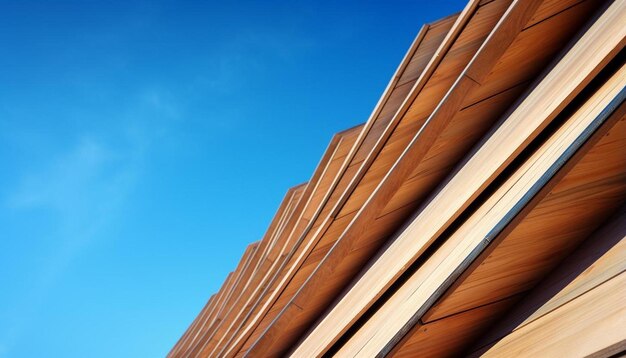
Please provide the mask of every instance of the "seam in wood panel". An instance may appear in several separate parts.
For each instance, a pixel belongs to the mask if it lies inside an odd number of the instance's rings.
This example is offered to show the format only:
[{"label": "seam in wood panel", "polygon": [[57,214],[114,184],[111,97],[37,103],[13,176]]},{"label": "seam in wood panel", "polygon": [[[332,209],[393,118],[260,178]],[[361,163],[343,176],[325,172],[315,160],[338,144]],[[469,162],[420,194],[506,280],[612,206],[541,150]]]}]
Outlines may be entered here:
[{"label": "seam in wood panel", "polygon": [[522,81],[507,88],[503,90],[497,92],[465,106],[465,107],[460,108],[459,112],[463,111],[491,99],[511,90],[521,86],[526,86],[530,84],[532,80],[528,80]]},{"label": "seam in wood panel", "polygon": [[586,1],[597,1],[595,0],[581,0],[565,8],[560,11],[540,20],[529,25],[523,28],[522,31],[525,31],[550,19],[561,14],[562,13],[572,8],[577,6],[582,3]]},{"label": "seam in wood panel", "polygon": [[425,322],[421,318],[417,321],[422,325],[426,325],[450,318],[478,309],[483,308],[490,305],[502,302],[508,300],[517,296],[522,297],[530,292],[532,290],[526,290],[489,302],[485,303],[469,308],[444,316],[440,317],[436,319]]}]

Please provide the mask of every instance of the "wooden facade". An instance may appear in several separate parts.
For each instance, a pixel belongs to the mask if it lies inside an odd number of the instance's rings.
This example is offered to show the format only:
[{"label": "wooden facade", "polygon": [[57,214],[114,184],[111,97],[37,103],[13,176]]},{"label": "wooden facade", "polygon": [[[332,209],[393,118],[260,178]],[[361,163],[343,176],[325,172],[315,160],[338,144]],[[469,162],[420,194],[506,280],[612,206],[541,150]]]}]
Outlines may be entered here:
[{"label": "wooden facade", "polygon": [[169,357],[441,357],[454,356],[529,357],[612,356],[626,353],[626,105],[626,0],[470,0],[463,11],[422,27],[366,123],[335,134],[308,183],[289,189],[264,237],[247,248],[239,264],[209,301],[169,353]]}]

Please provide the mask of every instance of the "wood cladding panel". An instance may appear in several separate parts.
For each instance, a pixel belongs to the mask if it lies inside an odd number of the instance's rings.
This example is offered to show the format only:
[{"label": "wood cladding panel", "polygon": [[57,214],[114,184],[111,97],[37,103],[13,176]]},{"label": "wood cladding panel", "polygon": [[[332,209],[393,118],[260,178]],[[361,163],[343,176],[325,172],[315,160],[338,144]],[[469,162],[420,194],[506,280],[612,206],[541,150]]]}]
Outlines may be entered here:
[{"label": "wood cladding panel", "polygon": [[[615,234],[615,238],[619,237],[620,240],[584,271],[577,276],[573,277],[559,277],[555,279],[561,282],[571,280],[569,284],[536,310],[523,321],[520,325],[525,325],[535,320],[562,305],[568,302],[613,277],[626,271],[626,217],[623,216],[617,223],[613,233],[608,233],[604,232],[594,235],[594,237],[602,235],[602,237],[595,239],[599,241],[607,238],[608,235]],[[584,254],[588,257],[598,245],[597,242],[591,242],[583,248],[585,250]],[[579,265],[584,259],[575,256],[576,264]],[[552,282],[542,283],[547,286],[553,287],[557,284]]]},{"label": "wood cladding panel", "polygon": [[307,203],[302,216],[307,220],[312,220],[315,216],[315,214],[324,201],[324,199],[328,194],[332,187],[336,177],[344,165],[348,151],[353,147],[360,132],[363,128],[362,124],[346,135],[342,137],[336,150],[332,158],[324,169],[320,180],[315,189],[309,202]]},{"label": "wood cladding panel", "polygon": [[[547,0],[542,3],[539,7],[535,13],[525,26],[528,27],[533,26],[537,23],[546,19],[571,7],[577,4],[588,0],[572,0],[568,1],[558,0]],[[602,3],[601,1],[597,1],[595,2]]]},{"label": "wood cladding panel", "polygon": [[[586,172],[589,162],[600,157],[619,157],[621,148],[605,145],[613,140],[611,136],[623,131],[625,121],[621,120],[614,126],[622,126],[622,129],[614,127],[601,137],[598,143],[569,169],[558,178],[558,183],[547,188],[546,195],[540,194],[535,203],[529,203],[530,212],[521,216],[521,221],[510,233],[515,235],[515,229],[521,226],[534,226],[536,230],[540,230],[546,222],[539,222],[531,218],[549,207],[550,217],[542,216],[546,220],[552,220],[556,217],[569,217],[572,212],[578,211],[577,205],[571,205],[577,202],[596,202],[609,191],[615,191],[621,187],[622,196],[614,196],[610,199],[605,198],[608,209],[603,210],[605,216],[599,217],[592,212],[597,208],[592,206],[586,213],[587,217],[577,217],[573,220],[578,219],[590,226],[590,232],[609,216],[616,203],[623,202],[626,188],[609,180],[621,171],[613,165],[607,165],[608,169],[596,168],[596,175],[584,180],[580,175]],[[548,257],[554,262],[558,263],[563,257],[561,245],[536,245],[536,243],[545,240],[546,236],[525,235],[524,242],[518,245],[520,252],[519,257],[525,256],[527,260],[518,260],[512,265],[502,265],[502,260],[506,260],[512,257],[504,252],[486,250],[472,265],[479,268],[483,263],[481,257],[501,257],[500,265],[501,276],[508,276],[509,282],[516,279],[516,269],[532,266],[538,260]],[[439,333],[441,337],[433,337],[434,340],[444,340],[448,337],[456,334],[455,317],[492,304],[523,296],[528,291],[520,289],[504,297],[494,295],[491,300],[468,306],[444,316],[434,316],[431,311],[421,318],[419,327],[435,323],[441,327]],[[597,263],[589,263],[592,272],[597,273],[601,272],[600,277],[613,276],[618,269],[619,264],[615,265],[619,260],[609,253],[608,264]],[[563,303],[563,298],[571,295],[572,290],[581,292],[582,287],[590,287],[581,285],[575,281],[569,288],[554,296],[544,307],[551,307],[558,306]],[[465,349],[475,344],[475,340],[464,342],[464,345],[448,346],[444,344],[438,348],[441,356],[457,356]],[[473,332],[480,337],[486,327],[479,325],[483,319],[488,319],[494,322],[511,320],[502,318],[503,311],[492,313],[492,317],[485,317],[477,320]],[[597,185],[599,173],[603,171],[604,179],[610,179],[603,182],[604,190],[594,192],[576,191],[583,185]],[[397,350],[406,345],[416,346],[417,342],[422,342],[418,336],[418,326],[406,336],[396,349]],[[577,178],[578,187],[570,187],[571,195],[554,198],[555,194],[564,189],[568,182]],[[579,232],[577,237],[570,235],[564,238],[562,234],[560,241],[567,240],[578,242],[588,236],[584,233]],[[561,220],[553,223],[554,230],[559,226],[562,233],[568,231],[568,225],[564,225]],[[588,255],[593,254],[594,250],[584,246],[583,251]],[[537,289],[545,297],[548,291],[545,286]],[[497,333],[481,340],[494,341],[497,337]],[[513,328],[507,324],[497,331],[509,331]],[[525,296],[518,305],[522,306],[529,301]],[[489,295],[488,287],[482,287],[485,295]],[[501,243],[513,237],[509,234]],[[589,282],[583,273],[581,280]],[[613,254],[619,251],[619,246],[613,250]],[[468,318],[468,325],[472,324],[472,318]],[[544,276],[545,272],[537,276],[538,279]],[[621,139],[626,142],[626,134]],[[595,222],[589,220],[595,216]],[[626,168],[622,166],[621,173]],[[607,189],[606,185],[613,188]],[[579,260],[580,256],[573,259]],[[447,299],[444,295],[443,302]],[[618,240],[610,240],[614,243]],[[497,241],[492,245],[498,245]],[[531,287],[526,286],[527,290]]]},{"label": "wood cladding panel", "polygon": [[[553,14],[533,25],[524,29],[509,46],[504,54],[475,91],[465,99],[462,106],[465,107],[508,89],[518,84],[534,78],[546,68],[557,53],[567,46],[584,25],[594,18],[596,12],[603,2],[597,0],[571,1],[561,1],[561,4],[571,5],[560,12]],[[514,67],[515,71],[511,71]]]},{"label": "wood cladding panel", "polygon": [[[414,169],[409,178],[398,190],[382,211],[381,216],[385,215],[407,205],[416,205],[442,181],[472,148],[477,142],[486,135],[493,125],[505,112],[509,107],[523,92],[526,88],[526,82],[508,90],[494,95],[472,106],[465,108],[457,113],[428,151],[421,163]],[[423,187],[431,190],[424,191]]]},{"label": "wood cladding panel", "polygon": [[[355,267],[359,268],[359,263],[371,256],[372,253],[379,247],[386,235],[377,235],[379,236],[368,241],[362,239],[361,242],[366,243],[362,246],[353,246],[353,247],[349,254],[338,255],[342,257],[342,264],[349,262],[350,264],[344,266],[343,269],[337,269],[333,271],[333,275],[342,276],[347,273],[353,273]],[[396,221],[389,221],[394,224],[383,228],[388,231],[391,228],[396,226],[407,215],[405,214],[396,216]],[[493,26],[498,19],[498,17],[494,15],[495,11],[482,11],[483,16],[491,16]],[[381,225],[368,225],[372,229],[367,231],[367,236],[372,237],[370,234],[377,228],[381,227]],[[324,287],[335,285],[332,279],[324,282]],[[502,3],[499,3],[501,7],[493,9],[499,10],[501,14],[506,8],[506,6],[502,6]],[[453,67],[446,67],[442,64],[446,63],[445,57],[440,66],[442,66],[446,69],[455,68]],[[475,43],[475,48],[470,46],[469,50],[475,50],[481,43]],[[389,215],[384,217],[386,221],[396,215]],[[470,20],[466,28],[472,28],[472,20]],[[484,26],[484,21],[477,21],[482,26]],[[458,66],[458,62],[454,62],[451,66]],[[467,61],[472,55],[470,52],[467,57]],[[397,214],[401,210],[396,210],[393,214]],[[469,36],[470,39],[475,40],[475,37]],[[418,101],[421,95],[421,93],[417,95]],[[489,5],[495,6],[498,3],[493,3]],[[463,37],[463,32],[461,32],[460,38]],[[431,109],[435,108],[433,103]],[[390,144],[388,141],[386,149]],[[428,190],[428,188],[421,188],[424,190]],[[369,250],[365,250],[362,248],[369,248]],[[321,289],[318,287],[317,292]],[[467,41],[463,44],[467,45]],[[436,71],[440,71],[438,67]],[[417,101],[413,103],[421,103]],[[408,214],[408,210],[404,212]],[[454,48],[455,44],[451,46]],[[402,210],[407,209],[403,207]],[[483,35],[486,36],[487,32]],[[360,236],[356,235],[354,236],[358,237]],[[341,287],[338,284],[337,287]]]},{"label": "wood cladding panel", "polygon": [[477,10],[453,44],[422,89],[413,101],[408,111],[393,129],[390,136],[363,178],[339,213],[339,217],[356,213],[362,206],[402,153],[408,144],[415,136],[431,113],[442,99],[488,35],[509,5],[511,1],[495,1]]},{"label": "wood cladding panel", "polygon": [[353,164],[362,163],[370,154],[380,139],[382,134],[389,125],[392,120],[409,94],[419,82],[427,79],[427,73],[425,71],[433,60],[433,54],[437,51],[448,34],[457,17],[458,16],[454,15],[428,26],[424,35],[415,51],[411,56],[411,60],[404,70],[389,99],[387,100],[375,119],[371,129],[368,133],[363,142],[358,148],[351,163]]}]

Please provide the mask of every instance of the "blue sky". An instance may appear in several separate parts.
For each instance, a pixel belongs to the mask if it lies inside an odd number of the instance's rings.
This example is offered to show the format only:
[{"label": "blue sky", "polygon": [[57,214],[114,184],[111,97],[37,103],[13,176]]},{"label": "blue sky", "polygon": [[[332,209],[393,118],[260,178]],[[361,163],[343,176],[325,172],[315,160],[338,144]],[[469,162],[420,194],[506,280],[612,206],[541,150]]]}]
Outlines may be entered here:
[{"label": "blue sky", "polygon": [[465,1],[286,1],[282,2],[212,1],[0,1],[0,289],[0,357],[163,357],[239,260],[247,244],[260,239],[287,189],[308,179],[334,133],[365,121],[421,25],[462,9]]}]

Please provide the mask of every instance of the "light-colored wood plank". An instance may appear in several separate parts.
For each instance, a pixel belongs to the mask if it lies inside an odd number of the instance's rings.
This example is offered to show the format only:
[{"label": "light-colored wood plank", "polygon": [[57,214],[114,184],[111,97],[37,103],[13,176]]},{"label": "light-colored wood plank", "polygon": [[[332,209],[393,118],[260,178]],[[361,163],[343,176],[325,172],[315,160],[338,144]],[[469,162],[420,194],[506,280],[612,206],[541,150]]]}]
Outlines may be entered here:
[{"label": "light-colored wood plank", "polygon": [[[626,271],[626,216],[616,222],[616,227],[609,228],[609,230],[616,230],[611,233],[603,232],[598,235],[605,235],[616,234],[622,237],[620,241],[595,262],[584,271],[577,276],[565,287],[522,322],[521,327],[532,322],[558,307],[615,276]],[[591,241],[588,250],[585,250],[587,255],[594,248]],[[556,284],[552,282],[547,282],[546,286],[552,286]],[[566,277],[556,279],[559,280],[566,280],[572,278]],[[581,258],[575,257],[577,261]]]},{"label": "light-colored wood plank", "polygon": [[622,344],[626,338],[626,273],[622,274],[572,300],[505,337],[481,356],[486,357],[585,357],[613,346]]},{"label": "light-colored wood plank", "polygon": [[612,5],[519,106],[514,110],[508,118],[479,150],[472,157],[418,215],[408,227],[350,290],[344,298],[350,307],[343,307],[338,310],[354,310],[356,306],[367,306],[368,302],[399,276],[448,224],[512,159],[568,102],[597,72],[618,51],[622,48],[626,28],[620,25],[626,21],[626,2],[617,1]]}]

